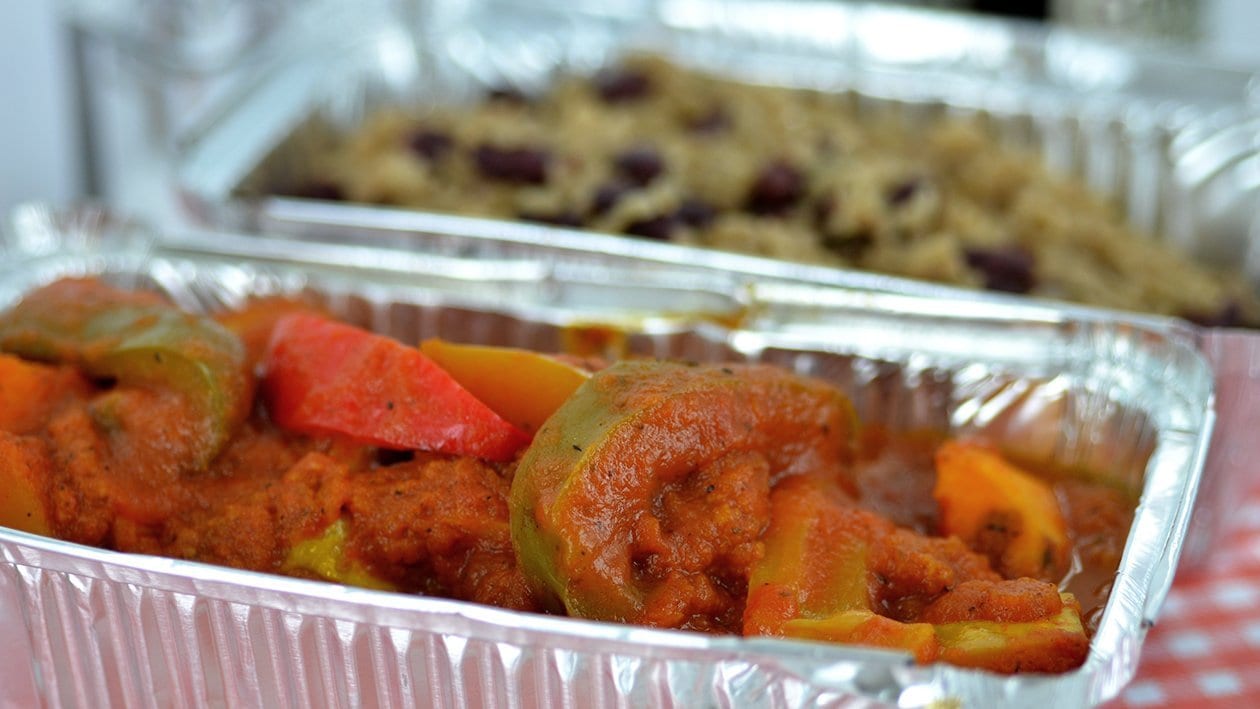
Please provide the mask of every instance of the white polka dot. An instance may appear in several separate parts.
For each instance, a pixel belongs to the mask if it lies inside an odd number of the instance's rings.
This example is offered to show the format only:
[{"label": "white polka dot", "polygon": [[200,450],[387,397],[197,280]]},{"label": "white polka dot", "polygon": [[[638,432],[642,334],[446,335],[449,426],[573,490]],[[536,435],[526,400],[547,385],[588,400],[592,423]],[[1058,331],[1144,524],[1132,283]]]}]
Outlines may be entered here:
[{"label": "white polka dot", "polygon": [[1196,683],[1207,696],[1220,696],[1230,694],[1238,694],[1241,690],[1241,683],[1234,674],[1227,672],[1215,672],[1199,675],[1196,679]]},{"label": "white polka dot", "polygon": [[1174,592],[1167,597],[1162,608],[1162,615],[1169,617],[1180,615],[1185,608],[1186,604],[1182,597]]},{"label": "white polka dot", "polygon": [[1260,506],[1254,505],[1248,505],[1239,511],[1237,518],[1241,522],[1240,526],[1251,529],[1260,529]]},{"label": "white polka dot", "polygon": [[1212,592],[1212,596],[1217,603],[1224,607],[1236,609],[1255,605],[1260,598],[1260,591],[1250,586],[1234,582],[1219,585]]},{"label": "white polka dot", "polygon": [[1248,644],[1253,646],[1260,647],[1260,622],[1253,622],[1243,627],[1242,634]]},{"label": "white polka dot", "polygon": [[1204,634],[1196,632],[1182,632],[1172,636],[1168,640],[1168,646],[1171,653],[1176,656],[1183,658],[1198,657],[1206,655],[1212,650],[1212,643],[1210,638]]},{"label": "white polka dot", "polygon": [[1239,568],[1254,563],[1252,550],[1246,549],[1225,549],[1214,554],[1211,561],[1212,567],[1216,569],[1226,569]]},{"label": "white polka dot", "polygon": [[1149,681],[1133,683],[1124,693],[1124,699],[1129,703],[1135,705],[1162,705],[1166,702],[1164,692],[1157,683]]}]

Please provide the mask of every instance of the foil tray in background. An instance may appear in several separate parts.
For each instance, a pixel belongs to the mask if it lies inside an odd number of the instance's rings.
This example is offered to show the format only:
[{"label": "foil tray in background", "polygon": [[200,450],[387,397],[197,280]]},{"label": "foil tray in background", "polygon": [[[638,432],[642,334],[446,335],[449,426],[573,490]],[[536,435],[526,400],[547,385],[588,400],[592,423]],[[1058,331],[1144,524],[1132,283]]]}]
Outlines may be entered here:
[{"label": "foil tray in background", "polygon": [[[652,51],[685,65],[756,82],[851,93],[865,108],[896,109],[911,117],[982,114],[1002,142],[1033,150],[1052,168],[1076,177],[1116,202],[1135,224],[1209,264],[1242,268],[1260,294],[1260,95],[1253,72],[1216,66],[1177,52],[1156,53],[1067,30],[966,15],[862,3],[708,0],[645,0],[610,3],[495,0],[437,1],[387,19],[365,12],[358,23],[339,15],[340,41],[324,41],[317,52],[295,51],[213,121],[190,133],[178,173],[180,197],[194,219],[223,228],[282,234],[307,242],[379,244],[453,255],[536,258],[549,254],[575,266],[613,257],[688,271],[703,267],[740,274],[754,281],[780,280],[1002,304],[1019,301],[1006,296],[869,273],[852,272],[547,226],[279,196],[311,177],[311,147],[355,126],[382,107],[477,101],[489,87],[546,85],[556,73],[589,73],[630,51]],[[1259,479],[1247,462],[1255,453],[1251,434],[1260,418],[1245,402],[1260,393],[1260,346],[1249,336],[1207,329],[1198,334],[1217,371],[1223,407],[1184,561],[1202,567],[1230,523],[1231,502]],[[1083,307],[1064,306],[1073,316],[1102,317]]]},{"label": "foil tray in background", "polygon": [[219,231],[154,234],[94,209],[60,212],[32,205],[18,211],[0,251],[0,308],[8,307],[26,291],[63,275],[98,274],[120,285],[156,288],[187,309],[210,310],[238,305],[252,294],[292,293],[316,300],[351,321],[410,342],[426,336],[558,350],[566,327],[605,322],[625,332],[627,352],[689,359],[769,361],[833,381],[851,396],[863,420],[897,429],[935,427],[961,434],[980,432],[1058,462],[1093,467],[1142,492],[1112,593],[1084,666],[1064,675],[1007,677],[944,665],[916,666],[905,655],[828,644],[712,636],[520,613],[449,600],[379,592],[169,559],[117,553],[0,529],[0,640],[12,659],[0,666],[0,684],[18,705],[467,706],[937,706],[957,700],[968,706],[1089,706],[1115,697],[1136,670],[1142,642],[1171,584],[1193,503],[1213,421],[1213,378],[1189,328],[1154,328],[1122,320],[1079,318],[1050,307],[958,302],[782,282],[753,284],[731,281],[731,274],[699,270],[653,284],[650,270],[610,258],[601,270],[567,269],[557,259],[470,259],[367,246],[311,244],[297,254],[285,240]]},{"label": "foil tray in background", "polygon": [[[227,105],[219,116],[187,134],[178,176],[180,192],[193,213],[221,225],[327,227],[327,209],[303,210],[310,201],[284,199],[313,178],[310,147],[354,128],[380,108],[478,102],[488,90],[510,86],[532,93],[550,84],[558,74],[589,74],[631,52],[654,52],[686,67],[757,83],[847,93],[857,101],[858,110],[893,109],[913,120],[982,114],[998,140],[1037,153],[1052,170],[1075,177],[1115,202],[1137,227],[1169,241],[1205,262],[1236,267],[1249,260],[1248,273],[1260,291],[1260,255],[1248,243],[1260,210],[1260,144],[1253,138],[1260,123],[1260,92],[1254,71],[1218,66],[1194,55],[1165,48],[1158,52],[1066,29],[964,14],[856,2],[814,3],[783,0],[632,0],[618,3],[499,0],[441,0],[418,4],[400,2],[398,14],[363,12],[357,21],[335,14],[340,41],[324,37],[314,52],[298,31],[276,42],[297,47]],[[600,251],[608,241],[598,237],[590,247]],[[335,221],[352,223],[352,212]]]}]

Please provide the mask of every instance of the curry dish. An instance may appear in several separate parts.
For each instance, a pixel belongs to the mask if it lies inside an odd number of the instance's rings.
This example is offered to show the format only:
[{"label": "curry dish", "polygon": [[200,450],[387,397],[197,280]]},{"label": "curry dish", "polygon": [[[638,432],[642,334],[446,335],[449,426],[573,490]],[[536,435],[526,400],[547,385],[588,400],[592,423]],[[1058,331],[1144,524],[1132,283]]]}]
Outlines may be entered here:
[{"label": "curry dish", "polygon": [[85,544],[400,592],[441,596],[527,611],[713,633],[775,636],[897,649],[923,662],[943,661],[1001,672],[1061,672],[1083,663],[1132,519],[1133,497],[1106,485],[1022,468],[982,441],[954,440],[929,432],[894,434],[858,421],[847,398],[831,384],[767,365],[626,360],[609,364],[511,349],[426,340],[418,348],[338,322],[295,300],[267,299],[211,317],[184,313],[152,293],[120,290],[93,279],[66,279],[34,291],[0,318],[0,525]]}]

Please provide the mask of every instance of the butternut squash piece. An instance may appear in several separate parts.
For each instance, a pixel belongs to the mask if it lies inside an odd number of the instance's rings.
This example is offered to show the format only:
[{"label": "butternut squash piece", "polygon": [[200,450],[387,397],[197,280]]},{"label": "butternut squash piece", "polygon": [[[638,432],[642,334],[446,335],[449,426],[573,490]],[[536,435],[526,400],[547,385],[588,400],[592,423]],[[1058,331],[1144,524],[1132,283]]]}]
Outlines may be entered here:
[{"label": "butternut squash piece", "polygon": [[1008,578],[1029,577],[1051,580],[1060,575],[1068,562],[1069,544],[1065,520],[1049,484],[1005,460],[996,450],[980,444],[949,441],[939,447],[935,457],[937,478],[933,493],[940,507],[940,525],[943,534],[957,536],[975,551],[988,555],[996,570]]},{"label": "butternut squash piece", "polygon": [[52,531],[49,516],[49,493],[48,489],[49,461],[39,439],[19,437],[0,430],[0,526],[51,537]]},{"label": "butternut squash piece", "polygon": [[90,386],[86,379],[70,368],[28,361],[11,354],[0,353],[0,430],[18,434],[28,433],[38,428],[44,418],[63,396],[73,393],[88,393]]}]

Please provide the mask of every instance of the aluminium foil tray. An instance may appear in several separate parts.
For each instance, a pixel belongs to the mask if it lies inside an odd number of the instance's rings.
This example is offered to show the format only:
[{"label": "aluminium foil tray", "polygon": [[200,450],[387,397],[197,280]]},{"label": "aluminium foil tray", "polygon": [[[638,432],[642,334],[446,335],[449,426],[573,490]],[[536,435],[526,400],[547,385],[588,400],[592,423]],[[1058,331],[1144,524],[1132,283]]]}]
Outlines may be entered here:
[{"label": "aluminium foil tray", "polygon": [[1051,460],[1101,470],[1142,493],[1111,596],[1084,666],[1064,675],[1007,677],[944,665],[918,666],[898,653],[795,641],[711,636],[512,612],[458,601],[380,592],[80,546],[10,530],[0,530],[0,638],[14,660],[0,666],[0,681],[18,704],[164,706],[170,705],[433,706],[932,706],[954,701],[977,706],[1090,706],[1114,697],[1135,672],[1143,639],[1170,586],[1192,508],[1214,419],[1213,376],[1193,330],[1111,318],[1080,317],[1045,305],[977,303],[784,282],[751,283],[701,269],[654,279],[655,266],[609,258],[600,269],[568,268],[558,259],[473,259],[370,246],[314,244],[295,252],[288,240],[218,231],[153,232],[97,209],[20,208],[0,249],[0,308],[60,275],[98,274],[120,285],[159,289],[185,308],[210,311],[239,304],[253,294],[291,293],[312,299],[352,322],[413,342],[425,336],[558,350],[565,328],[599,323],[620,329],[628,353],[700,360],[764,360],[833,381],[850,395],[862,420],[899,429],[934,427],[957,433],[980,432]]}]

